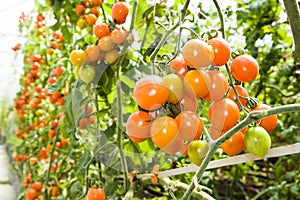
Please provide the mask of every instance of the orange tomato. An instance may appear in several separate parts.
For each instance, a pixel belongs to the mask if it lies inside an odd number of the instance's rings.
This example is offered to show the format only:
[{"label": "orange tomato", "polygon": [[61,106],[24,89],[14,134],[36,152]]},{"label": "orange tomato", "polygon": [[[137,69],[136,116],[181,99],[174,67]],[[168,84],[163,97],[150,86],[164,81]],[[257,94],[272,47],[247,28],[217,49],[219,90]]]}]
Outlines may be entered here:
[{"label": "orange tomato", "polygon": [[211,45],[213,49],[214,53],[214,57],[213,64],[216,66],[221,66],[225,64],[229,61],[231,52],[228,42],[225,39],[221,38],[213,38],[207,41],[207,43]]},{"label": "orange tomato", "polygon": [[151,123],[150,121],[151,119],[148,113],[143,111],[137,111],[133,113],[129,116],[129,117],[126,124],[126,131],[130,139],[134,142],[138,143],[146,140],[150,135],[149,131]]},{"label": "orange tomato", "polygon": [[237,155],[238,154],[242,152],[244,148],[244,134],[240,131],[239,131],[232,136],[221,145],[221,147],[225,153],[231,156]]},{"label": "orange tomato", "polygon": [[[260,123],[260,126],[264,128],[267,132],[270,132],[275,129],[277,125],[278,119],[277,115],[271,115],[273,116],[269,116],[257,121],[257,123]],[[250,111],[258,111],[267,110],[271,108],[272,107],[266,104],[261,104],[259,105]]]},{"label": "orange tomato", "polygon": [[115,3],[112,7],[112,18],[115,22],[117,24],[123,24],[126,20],[126,18],[129,12],[129,9],[127,5],[123,2],[119,2]]},{"label": "orange tomato", "polygon": [[198,98],[202,98],[206,96],[211,85],[211,81],[207,72],[200,70],[191,70],[185,75],[184,80],[184,88],[188,95],[192,96],[196,96]]}]

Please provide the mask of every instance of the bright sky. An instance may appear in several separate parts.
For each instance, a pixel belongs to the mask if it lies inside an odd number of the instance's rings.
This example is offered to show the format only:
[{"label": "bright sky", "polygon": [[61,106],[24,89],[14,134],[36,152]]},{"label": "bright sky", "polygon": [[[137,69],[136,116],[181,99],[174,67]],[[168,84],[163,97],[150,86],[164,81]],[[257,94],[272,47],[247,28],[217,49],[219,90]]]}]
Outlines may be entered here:
[{"label": "bright sky", "polygon": [[18,20],[21,13],[24,12],[25,14],[31,11],[34,7],[34,0],[10,0],[8,1],[2,1],[0,11],[0,73],[0,100],[5,97],[13,98],[15,94],[19,89],[18,83],[19,79],[19,75],[22,67],[21,56],[18,56],[18,62],[14,59],[16,55],[11,48],[18,43],[23,43],[25,40],[19,37],[18,28]]}]

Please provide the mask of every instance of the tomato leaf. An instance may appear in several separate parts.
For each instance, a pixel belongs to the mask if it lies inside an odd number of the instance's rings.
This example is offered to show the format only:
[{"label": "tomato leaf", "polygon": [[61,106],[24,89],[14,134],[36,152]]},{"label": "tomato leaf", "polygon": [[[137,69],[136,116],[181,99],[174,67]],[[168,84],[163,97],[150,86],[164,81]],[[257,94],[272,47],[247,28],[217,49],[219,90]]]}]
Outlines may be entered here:
[{"label": "tomato leaf", "polygon": [[48,87],[47,92],[47,93],[52,94],[61,89],[62,88],[69,77],[69,73],[68,70],[65,70],[63,73],[58,79],[56,83]]},{"label": "tomato leaf", "polygon": [[75,198],[80,195],[83,191],[83,185],[78,181],[77,181],[73,184],[72,185],[70,189],[70,196],[73,198]]}]

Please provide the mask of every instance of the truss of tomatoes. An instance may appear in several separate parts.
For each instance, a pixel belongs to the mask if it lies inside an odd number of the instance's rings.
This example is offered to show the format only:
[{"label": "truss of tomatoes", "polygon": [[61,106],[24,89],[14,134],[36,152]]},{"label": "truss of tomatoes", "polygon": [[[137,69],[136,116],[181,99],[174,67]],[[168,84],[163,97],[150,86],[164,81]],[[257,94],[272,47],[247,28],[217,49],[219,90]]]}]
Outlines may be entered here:
[{"label": "truss of tomatoes", "polygon": [[[240,85],[235,85],[235,90],[229,85],[226,76],[217,68],[224,65],[230,60],[231,51],[229,45],[226,40],[217,37],[211,39],[206,42],[199,39],[192,39],[186,42],[182,48],[182,57],[177,57],[169,63],[170,67],[172,73],[162,77],[155,75],[150,75],[142,78],[137,82],[133,92],[134,98],[140,109],[129,116],[126,125],[126,130],[129,138],[134,142],[139,143],[151,138],[154,144],[168,154],[174,154],[179,152],[183,155],[188,155],[190,151],[199,152],[197,157],[189,155],[192,162],[198,165],[208,151],[208,144],[203,144],[204,141],[200,140],[203,130],[203,125],[201,120],[197,113],[197,99],[201,99],[212,102],[209,107],[208,116],[211,123],[210,132],[212,138],[216,139],[237,124],[240,118],[240,112],[241,106],[245,107],[249,98],[247,91]],[[255,79],[259,72],[259,67],[257,61],[249,55],[243,54],[235,57],[232,61],[230,67],[231,74],[238,82],[250,82]],[[225,142],[222,146],[223,151],[230,155],[235,155],[241,153],[244,149],[244,128],[243,132],[238,132]],[[277,122],[277,116],[270,116],[260,121],[260,126],[269,131],[273,130],[276,126]],[[262,104],[252,109],[262,110],[271,108],[269,106]],[[239,94],[240,104],[237,102],[235,91]],[[196,141],[202,141],[198,144],[195,144]],[[195,148],[196,145],[199,149]]]}]

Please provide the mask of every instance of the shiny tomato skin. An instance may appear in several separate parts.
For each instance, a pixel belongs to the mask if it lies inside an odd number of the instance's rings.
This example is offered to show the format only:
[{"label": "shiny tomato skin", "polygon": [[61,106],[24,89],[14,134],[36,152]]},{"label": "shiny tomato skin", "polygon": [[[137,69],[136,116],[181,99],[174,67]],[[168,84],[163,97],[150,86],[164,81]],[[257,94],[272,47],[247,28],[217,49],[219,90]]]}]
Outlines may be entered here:
[{"label": "shiny tomato skin", "polygon": [[148,113],[143,111],[137,111],[133,113],[129,116],[129,117],[126,124],[126,131],[130,139],[134,142],[138,143],[146,140],[150,136],[150,132],[149,131],[151,123],[150,121],[151,119]]}]

